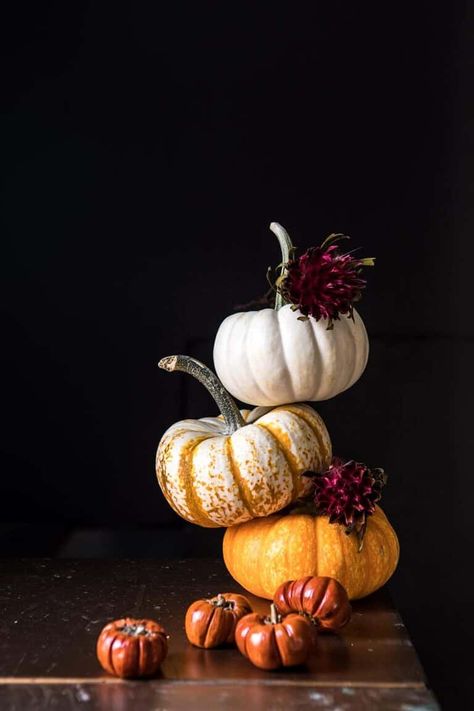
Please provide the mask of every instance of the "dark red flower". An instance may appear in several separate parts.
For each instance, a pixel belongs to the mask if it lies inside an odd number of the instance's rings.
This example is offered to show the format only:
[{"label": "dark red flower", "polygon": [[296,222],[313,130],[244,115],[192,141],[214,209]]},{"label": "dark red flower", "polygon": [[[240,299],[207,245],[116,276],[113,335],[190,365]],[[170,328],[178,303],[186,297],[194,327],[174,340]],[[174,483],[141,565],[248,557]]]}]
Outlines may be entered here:
[{"label": "dark red flower", "polygon": [[341,459],[334,457],[329,469],[325,473],[312,475],[314,486],[314,500],[318,514],[329,516],[329,522],[343,525],[349,535],[354,529],[359,535],[361,541],[365,530],[367,517],[375,512],[375,504],[381,499],[381,491],[386,481],[386,476],[381,468],[371,470],[364,464],[352,460],[345,462]]},{"label": "dark red flower", "polygon": [[289,261],[286,268],[286,273],[279,287],[283,298],[301,312],[304,317],[313,316],[316,320],[327,319],[329,329],[333,327],[333,321],[338,320],[340,314],[353,315],[353,304],[361,298],[361,291],[366,285],[366,280],[360,277],[362,266],[373,266],[374,258],[357,259],[350,253],[341,253],[336,241],[349,238],[341,234],[332,234],[318,247],[312,247],[299,257]]}]

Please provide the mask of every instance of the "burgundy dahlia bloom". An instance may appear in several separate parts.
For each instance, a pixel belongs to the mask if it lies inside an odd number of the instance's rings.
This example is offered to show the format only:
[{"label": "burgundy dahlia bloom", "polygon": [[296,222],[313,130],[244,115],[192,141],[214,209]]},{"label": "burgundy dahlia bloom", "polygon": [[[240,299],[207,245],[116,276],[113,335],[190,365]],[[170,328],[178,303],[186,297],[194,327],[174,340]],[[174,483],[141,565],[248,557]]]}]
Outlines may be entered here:
[{"label": "burgundy dahlia bloom", "polygon": [[361,291],[366,285],[366,280],[359,275],[363,266],[373,266],[374,258],[357,259],[350,253],[341,253],[339,246],[335,242],[341,239],[349,239],[343,234],[332,234],[318,247],[312,247],[298,258],[290,260],[286,266],[286,273],[280,286],[283,298],[301,312],[304,317],[312,316],[317,320],[328,319],[328,329],[333,328],[333,321],[338,320],[341,313],[353,317],[353,304],[361,298]]},{"label": "burgundy dahlia bloom", "polygon": [[344,526],[348,534],[355,530],[358,534],[361,541],[365,531],[367,517],[375,512],[375,504],[381,499],[381,491],[386,481],[386,476],[381,468],[371,470],[364,464],[352,460],[345,462],[341,459],[334,457],[329,469],[322,474],[313,475],[314,491],[314,501],[319,514],[329,516],[329,523],[337,523]]}]

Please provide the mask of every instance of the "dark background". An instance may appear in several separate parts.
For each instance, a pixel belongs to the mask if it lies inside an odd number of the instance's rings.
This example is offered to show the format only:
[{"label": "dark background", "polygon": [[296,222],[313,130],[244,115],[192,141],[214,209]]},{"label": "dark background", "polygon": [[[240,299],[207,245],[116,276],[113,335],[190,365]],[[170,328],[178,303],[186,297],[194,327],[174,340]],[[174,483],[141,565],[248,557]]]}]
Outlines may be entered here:
[{"label": "dark background", "polygon": [[165,502],[154,478],[154,451],[165,428],[182,416],[206,416],[216,411],[208,395],[195,382],[156,369],[161,356],[184,351],[212,364],[212,341],[219,323],[235,306],[264,294],[266,266],[279,262],[278,242],[268,230],[270,220],[281,221],[301,248],[316,244],[331,231],[344,231],[377,262],[360,308],[372,344],[366,373],[350,391],[317,406],[328,426],[337,452],[386,468],[390,478],[383,505],[400,537],[402,556],[390,588],[412,635],[432,685],[446,707],[458,708],[468,673],[472,594],[465,579],[472,543],[473,479],[470,452],[473,344],[471,240],[474,231],[471,7],[462,3],[377,3],[311,2],[296,4],[160,3],[17,3],[2,20],[1,229],[2,386],[0,552],[4,555],[217,555],[222,531],[197,530],[179,520]]}]

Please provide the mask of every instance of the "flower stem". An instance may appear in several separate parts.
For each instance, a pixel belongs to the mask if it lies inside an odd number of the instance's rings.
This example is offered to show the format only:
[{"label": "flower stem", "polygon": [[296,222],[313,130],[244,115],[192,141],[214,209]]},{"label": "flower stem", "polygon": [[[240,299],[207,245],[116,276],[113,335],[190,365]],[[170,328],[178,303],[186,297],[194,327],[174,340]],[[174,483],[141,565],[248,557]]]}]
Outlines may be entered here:
[{"label": "flower stem", "polygon": [[[279,280],[280,282],[286,276],[287,268],[287,264],[290,258],[292,251],[294,248],[288,233],[279,223],[273,222],[270,225],[270,229],[276,236],[279,242],[282,254],[282,263]],[[275,310],[279,310],[285,303],[281,293],[277,291],[275,299]]]},{"label": "flower stem", "polygon": [[205,386],[215,401],[223,417],[226,424],[226,433],[231,434],[246,424],[234,400],[217,377],[209,368],[199,361],[187,355],[176,355],[166,357],[160,360],[158,364],[159,367],[169,372],[180,371],[190,374]]}]

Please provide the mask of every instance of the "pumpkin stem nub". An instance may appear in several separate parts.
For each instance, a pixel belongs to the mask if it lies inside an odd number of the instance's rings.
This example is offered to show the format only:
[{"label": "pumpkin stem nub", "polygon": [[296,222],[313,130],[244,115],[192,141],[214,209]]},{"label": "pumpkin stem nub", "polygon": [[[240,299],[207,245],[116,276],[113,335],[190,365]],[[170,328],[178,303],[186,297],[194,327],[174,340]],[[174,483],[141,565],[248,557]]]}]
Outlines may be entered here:
[{"label": "pumpkin stem nub", "polygon": [[271,624],[278,624],[279,620],[279,616],[275,604],[272,603],[270,607],[270,620]]},{"label": "pumpkin stem nub", "polygon": [[220,592],[212,601],[211,599],[212,604],[216,607],[225,607],[226,605],[226,601],[224,597]]},{"label": "pumpkin stem nub", "polygon": [[208,601],[212,606],[227,609],[232,609],[235,607],[235,603],[231,600],[227,600],[220,592],[216,597]]},{"label": "pumpkin stem nub", "polygon": [[[289,235],[285,229],[278,222],[272,222],[270,225],[270,229],[276,236],[280,244],[282,255],[282,261],[280,275],[277,281],[279,283],[283,280],[286,275],[287,269],[287,265],[291,257],[294,248]],[[275,299],[275,310],[279,310],[286,303],[280,291],[277,291]]]},{"label": "pumpkin stem nub", "polygon": [[204,385],[215,401],[223,417],[226,424],[226,433],[231,434],[246,424],[233,398],[225,388],[215,374],[205,365],[196,359],[186,355],[174,355],[163,358],[159,361],[158,366],[168,372],[181,371],[191,375]]}]

